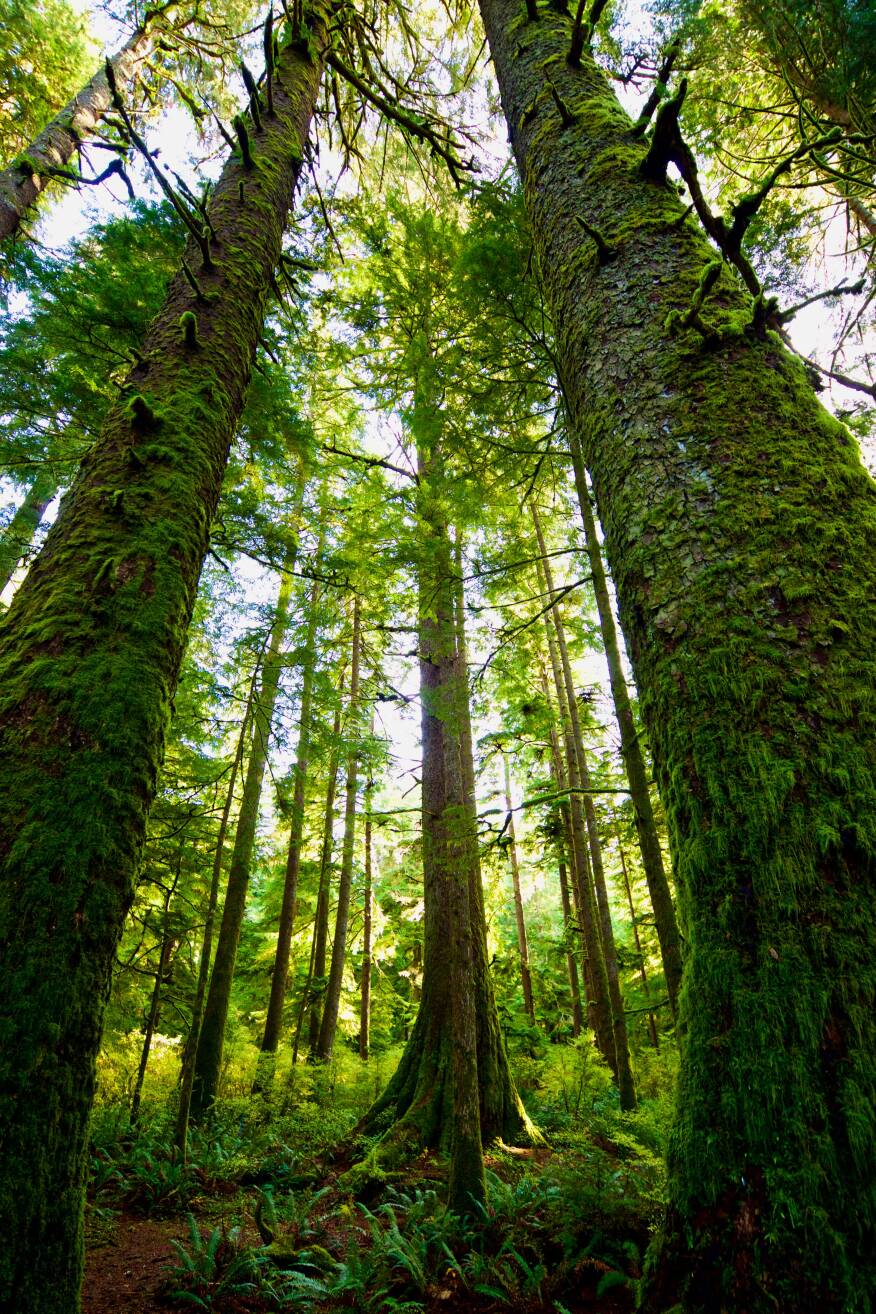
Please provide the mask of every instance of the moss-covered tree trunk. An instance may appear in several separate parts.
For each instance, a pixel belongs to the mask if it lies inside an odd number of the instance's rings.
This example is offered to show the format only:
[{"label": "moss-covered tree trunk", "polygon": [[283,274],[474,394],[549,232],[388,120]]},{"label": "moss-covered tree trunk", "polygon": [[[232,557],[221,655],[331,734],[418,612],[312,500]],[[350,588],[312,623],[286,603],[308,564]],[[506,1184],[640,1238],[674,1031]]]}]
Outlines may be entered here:
[{"label": "moss-covered tree trunk", "polygon": [[[265,1062],[260,1062],[256,1088],[269,1081],[272,1074],[271,1056],[275,1055],[279,1044],[288,982],[290,953],[295,920],[300,860],[304,829],[306,788],[309,765],[313,693],[316,657],[316,637],[318,618],[319,582],[314,580],[310,593],[307,630],[302,661],[302,684],[299,713],[299,737],[297,747],[290,821],[290,833],[278,927],[278,936],[272,973],[268,1007],[261,1047]],[[316,552],[319,559],[322,542]]]},{"label": "moss-covered tree trunk", "polygon": [[213,936],[225,850],[225,842],[234,801],[236,784],[244,759],[254,703],[259,667],[257,662],[251,680],[235,753],[231,767],[214,852],[209,893],[203,928],[197,979],[190,1024],[181,1062],[178,1102],[174,1128],[174,1147],[185,1163],[188,1150],[188,1131],[195,1062],[212,959]]},{"label": "moss-covered tree trunk", "polygon": [[340,749],[341,709],[344,692],[344,673],[342,669],[338,692],[338,705],[335,713],[332,731],[333,748],[330,758],[324,815],[323,833],[320,854],[319,880],[315,916],[312,963],[310,985],[310,1006],[308,1027],[309,1057],[316,1058],[326,981],[327,953],[335,800],[340,764]]},{"label": "moss-covered tree trunk", "polygon": [[[232,157],[216,183],[211,202],[211,269],[205,270],[194,240],[186,253],[206,300],[200,303],[182,270],[172,279],[164,304],[142,344],[142,352],[64,500],[46,542],[0,626],[0,1230],[7,1241],[0,1252],[0,1303],[22,1314],[68,1314],[77,1309],[82,1265],[82,1212],[88,1124],[104,1007],[118,939],[130,901],[196,588],[230,443],[241,410],[319,85],[326,26],[312,9],[313,51],[283,42],[274,77],[274,111],[250,137],[258,168]],[[196,344],[192,340],[187,312],[197,316]]]},{"label": "moss-covered tree trunk", "polygon": [[634,810],[637,835],[660,947],[671,1010],[675,1014],[682,973],[682,947],[668,878],[666,873],[652,804],[644,755],[634,718],[620,654],[620,647],[587,482],[583,456],[577,436],[573,431],[570,435],[570,447],[578,499],[581,512],[586,546],[617,723],[619,728],[622,754]]},{"label": "moss-covered tree trunk", "polygon": [[[678,1115],[669,1150],[669,1217],[651,1262],[644,1307],[693,1311],[864,1310],[876,1292],[876,1014],[874,1010],[876,859],[876,496],[849,433],[819,405],[801,364],[756,319],[751,299],[724,268],[699,310],[691,308],[714,252],[685,212],[674,184],[641,170],[646,151],[587,50],[577,68],[567,62],[572,19],[545,8],[532,23],[519,0],[480,0],[525,191],[536,255],[550,304],[566,398],[592,477],[610,567],[669,827],[682,927],[688,947],[678,1013],[682,1047]],[[603,259],[589,231],[598,231],[612,259]]]},{"label": "moss-covered tree trunk", "polygon": [[344,821],[341,863],[338,884],[338,898],[331,958],[315,1057],[327,1062],[332,1056],[339,1015],[344,970],[346,963],[346,945],[353,870],[357,809],[358,771],[359,754],[358,729],[360,689],[361,625],[361,600],[357,593],[353,599],[350,684],[346,732],[351,741],[347,763]]},{"label": "moss-covered tree trunk", "polygon": [[[373,823],[372,814],[373,780],[369,778],[366,788],[364,830],[364,879],[363,902],[363,942],[360,987],[360,1013],[359,1054],[362,1061],[367,1061],[370,1054],[370,1042],[372,962],[373,898]],[[374,720],[372,716],[371,734],[373,738]]]},{"label": "moss-covered tree trunk", "polygon": [[518,956],[525,1010],[531,1026],[535,1027],[536,1023],[529,958],[528,940],[521,888],[519,864],[514,823],[509,759],[507,754],[503,754],[504,785],[508,822],[506,833],[508,840],[507,850],[512,874],[512,889],[517,937]]},{"label": "moss-covered tree trunk", "polygon": [[[0,171],[0,241],[9,238],[18,231],[23,219],[59,170],[70,170],[74,155],[93,136],[112,105],[112,94],[104,64],[68,104],[53,118],[28,147]],[[156,10],[152,10],[128,40],[109,60],[118,87],[123,90],[136,81],[153,50],[156,34]],[[164,14],[172,6],[164,6]]]},{"label": "moss-covered tree trunk", "polygon": [[33,481],[28,488],[22,503],[13,516],[0,538],[0,594],[7,587],[23,557],[30,549],[48,507],[59,488],[57,477],[51,465],[46,465],[39,468]]},{"label": "moss-covered tree trunk", "polygon": [[240,937],[244,920],[265,770],[267,765],[282,666],[281,650],[288,626],[292,576],[292,560],[287,555],[263,662],[260,686],[253,708],[253,731],[237,821],[220,926],[195,1057],[189,1118],[197,1122],[212,1108],[218,1093],[227,1020]]}]

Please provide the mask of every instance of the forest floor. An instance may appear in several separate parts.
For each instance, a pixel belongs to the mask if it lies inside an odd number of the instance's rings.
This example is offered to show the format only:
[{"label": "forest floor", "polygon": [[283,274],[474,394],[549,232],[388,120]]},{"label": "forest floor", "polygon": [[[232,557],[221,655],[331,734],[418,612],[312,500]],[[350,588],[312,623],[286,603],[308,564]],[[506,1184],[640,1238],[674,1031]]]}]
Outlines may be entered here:
[{"label": "forest floor", "polygon": [[88,1213],[83,1314],[163,1314],[193,1308],[224,1314],[264,1314],[275,1310],[360,1311],[364,1314],[437,1314],[441,1311],[529,1314],[623,1314],[633,1308],[634,1286],[647,1240],[654,1181],[648,1164],[600,1137],[561,1152],[499,1148],[488,1159],[489,1200],[481,1219],[464,1225],[441,1205],[443,1166],[435,1156],[424,1156],[391,1183],[375,1182],[364,1200],[354,1200],[337,1179],[347,1163],[317,1156],[281,1161],[288,1145],[248,1165],[243,1154],[227,1155],[225,1173],[176,1165],[161,1142],[142,1136],[100,1149]]}]

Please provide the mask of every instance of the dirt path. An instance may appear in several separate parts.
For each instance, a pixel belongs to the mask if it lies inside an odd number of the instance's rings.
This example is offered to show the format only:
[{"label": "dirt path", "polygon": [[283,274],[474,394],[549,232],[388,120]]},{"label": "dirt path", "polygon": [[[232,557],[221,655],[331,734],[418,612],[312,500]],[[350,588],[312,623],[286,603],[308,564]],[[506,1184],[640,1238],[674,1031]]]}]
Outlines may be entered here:
[{"label": "dirt path", "polygon": [[160,1297],[159,1290],[166,1277],[165,1265],[172,1256],[171,1239],[184,1237],[186,1229],[183,1220],[155,1220],[132,1217],[123,1213],[118,1218],[109,1243],[87,1251],[85,1277],[82,1296],[83,1314],[155,1314],[171,1309]]}]

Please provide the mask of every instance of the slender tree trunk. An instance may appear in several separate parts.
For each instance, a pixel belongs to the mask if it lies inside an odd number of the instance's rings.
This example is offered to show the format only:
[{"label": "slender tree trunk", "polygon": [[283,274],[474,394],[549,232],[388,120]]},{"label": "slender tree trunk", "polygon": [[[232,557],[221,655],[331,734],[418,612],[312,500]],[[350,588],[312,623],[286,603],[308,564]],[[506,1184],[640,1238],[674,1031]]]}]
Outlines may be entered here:
[{"label": "slender tree trunk", "polygon": [[235,788],[244,757],[251,718],[260,663],[257,662],[251,679],[234,758],[232,764],[215,847],[210,886],[204,924],[196,988],[192,1008],[192,1017],[181,1064],[179,1097],[174,1132],[174,1147],[184,1163],[187,1159],[189,1118],[196,1055],[211,964],[213,933],[224,857],[226,836],[234,799]]},{"label": "slender tree trunk", "polygon": [[[366,793],[364,839],[365,851],[364,880],[363,953],[361,973],[360,1000],[360,1022],[359,1053],[362,1060],[367,1062],[370,1052],[370,1024],[371,1002],[373,889],[372,819],[371,806],[373,791],[373,780],[369,778]],[[374,721],[372,716],[371,734],[374,735]]]},{"label": "slender tree trunk", "polygon": [[[588,989],[589,1009],[598,1048],[617,1079],[618,1071],[609,985],[595,895],[590,877],[590,861],[588,855],[588,838],[582,798],[582,788],[573,728],[553,613],[545,616],[545,631],[563,735],[565,750],[565,773],[570,791],[569,804],[577,909],[581,921],[585,960],[585,978]],[[553,595],[541,561],[537,570],[546,596]]]},{"label": "slender tree trunk", "polygon": [[527,935],[520,881],[519,863],[516,845],[516,835],[513,818],[509,756],[503,752],[504,785],[506,806],[509,818],[506,833],[509,839],[508,850],[512,874],[513,893],[521,980],[525,1011],[532,1027],[536,1026]]},{"label": "slender tree trunk", "polygon": [[[574,954],[567,952],[566,959],[571,1001],[573,1035],[576,1039],[580,1034],[583,1027],[583,1018],[577,964]],[[558,870],[564,926],[567,932],[572,922],[572,913],[566,864],[562,839],[558,839]]]},{"label": "slender tree trunk", "polygon": [[346,943],[354,856],[359,747],[357,730],[359,714],[359,676],[361,633],[361,603],[357,594],[353,604],[350,691],[348,708],[347,729],[352,739],[347,766],[344,836],[338,888],[338,901],[330,967],[316,1053],[319,1060],[328,1061],[332,1055],[339,1013],[346,953]]},{"label": "slender tree trunk", "polygon": [[[636,1104],[635,1090],[630,1060],[624,1004],[620,988],[619,972],[592,787],[580,723],[574,679],[559,606],[555,605],[549,612],[555,631],[563,681],[565,685],[572,751],[576,761],[588,838],[589,854],[611,1010],[617,1078],[621,1108],[630,1111]],[[542,567],[549,596],[555,595],[552,572],[537,511],[533,504],[532,512],[542,559]]]},{"label": "slender tree trunk", "polygon": [[333,841],[335,796],[340,765],[340,747],[341,711],[344,689],[344,672],[342,668],[338,692],[338,702],[332,730],[334,747],[330,759],[320,860],[320,873],[314,926],[313,963],[311,977],[311,1004],[309,1020],[309,1057],[316,1058],[323,1007],[326,977],[332,853]]},{"label": "slender tree trunk", "polygon": [[[313,684],[315,672],[319,590],[319,582],[314,580],[310,595],[307,632],[302,668],[302,687],[299,720],[299,737],[294,777],[291,824],[283,893],[278,926],[278,938],[272,975],[270,995],[261,1048],[262,1055],[268,1056],[268,1061],[260,1064],[254,1090],[261,1089],[271,1080],[273,1066],[272,1059],[278,1048],[288,981],[290,952],[296,911],[298,881],[305,815],[305,799],[311,738]],[[317,560],[321,552],[321,537]]]},{"label": "slender tree trunk", "polygon": [[[116,948],[130,902],[193,602],[233,432],[240,414],[321,79],[326,27],[318,9],[304,19],[313,32],[310,46],[283,39],[274,74],[274,112],[251,137],[257,168],[231,157],[215,187],[210,204],[212,269],[205,270],[194,239],[187,249],[187,263],[208,299],[199,303],[182,270],[170,283],[167,298],[142,344],[142,353],[84,460],[41,552],[13,599],[0,632],[0,1106],[0,1232],[8,1241],[0,1253],[0,1303],[22,1314],[69,1314],[76,1309],[82,1270],[82,1225],[88,1125],[103,1015]],[[186,311],[197,315],[197,346],[179,323]]]},{"label": "slender tree trunk", "polygon": [[[535,253],[548,298],[569,414],[583,443],[669,828],[687,956],[678,1016],[681,1044],[679,1110],[668,1163],[669,1213],[649,1266],[643,1300],[648,1312],[680,1303],[684,1311],[818,1309],[828,1314],[863,1308],[876,1288],[876,1198],[872,1190],[876,1152],[876,919],[876,705],[872,696],[876,661],[876,503],[849,431],[820,407],[802,366],[757,319],[751,298],[726,265],[697,311],[714,251],[685,213],[674,182],[642,166],[647,153],[587,49],[578,68],[567,64],[571,19],[546,8],[530,23],[520,0],[480,0],[524,189]],[[602,260],[591,233],[599,231],[612,259]]]},{"label": "slender tree trunk", "polygon": [[169,913],[170,897],[165,900],[162,927],[162,938],[159,958],[146,1024],[137,1075],[131,1102],[129,1118],[131,1128],[136,1128],[138,1122],[144,1081],[153,1037],[158,1023],[162,985],[166,977],[174,944],[169,927]]},{"label": "slender tree trunk", "polygon": [[26,493],[24,500],[0,538],[0,594],[4,590],[14,574],[22,558],[30,549],[48,507],[58,490],[59,485],[53,467],[48,464],[40,467]]},{"label": "slender tree trunk", "polygon": [[577,435],[570,430],[570,447],[578,497],[609,676],[613,702],[621,740],[621,749],[634,810],[637,834],[660,946],[671,1009],[675,1015],[682,970],[682,948],[669,883],[664,866],[651,799],[644,756],[636,727],[621,660],[619,643],[588,489],[582,452]]},{"label": "slender tree trunk", "polygon": [[237,823],[221,922],[195,1059],[190,1110],[191,1120],[198,1121],[209,1111],[216,1099],[221,1069],[225,1030],[240,936],[244,918],[265,768],[267,764],[282,665],[281,648],[288,625],[292,561],[287,557],[264,661],[260,690],[253,711],[253,735]]},{"label": "slender tree trunk", "polygon": [[[651,993],[645,965],[645,960],[638,929],[637,920],[623,846],[618,839],[619,854],[624,884],[631,916],[631,923],[639,964],[639,971],[646,1000],[650,1003],[651,999]],[[648,1013],[648,1022],[652,1046],[659,1050],[659,1040],[654,1011]]]}]

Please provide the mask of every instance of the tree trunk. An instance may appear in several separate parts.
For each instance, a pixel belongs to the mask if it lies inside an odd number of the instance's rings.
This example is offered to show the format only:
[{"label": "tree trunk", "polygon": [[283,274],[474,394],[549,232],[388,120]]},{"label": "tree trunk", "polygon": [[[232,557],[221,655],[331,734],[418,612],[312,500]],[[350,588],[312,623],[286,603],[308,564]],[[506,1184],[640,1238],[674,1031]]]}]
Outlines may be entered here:
[{"label": "tree trunk", "polygon": [[0,594],[7,587],[24,555],[29,551],[48,507],[58,490],[57,477],[51,465],[47,464],[40,467],[22,502],[0,538]]},{"label": "tree trunk", "polygon": [[511,866],[515,915],[521,980],[525,1011],[532,1027],[536,1026],[527,936],[520,882],[520,876],[512,804],[510,769],[508,755],[503,752],[504,785],[506,806],[509,819],[506,831],[509,841],[507,848]]},{"label": "tree trunk", "polygon": [[522,1133],[536,1137],[511,1080],[490,978],[472,805],[474,774],[466,732],[468,692],[460,599],[452,565],[451,546],[443,510],[444,480],[440,449],[441,413],[432,401],[432,363],[426,352],[416,387],[412,429],[418,445],[418,511],[421,527],[419,573],[419,646],[422,719],[422,822],[424,878],[424,970],[420,1010],[398,1067],[385,1091],[359,1125],[363,1130],[383,1124],[388,1109],[396,1118],[377,1150],[389,1166],[427,1146],[438,1146],[450,1154],[448,1202],[461,1214],[486,1195],[482,1145],[500,1137],[511,1141]]},{"label": "tree trunk", "polygon": [[174,1133],[174,1147],[184,1163],[187,1159],[189,1121],[195,1062],[212,957],[212,942],[228,825],[233,806],[236,783],[244,758],[248,732],[250,727],[259,667],[257,661],[251,680],[234,759],[233,760],[215,847],[210,887],[204,925],[196,988],[192,1008],[192,1017],[181,1063],[179,1096]]},{"label": "tree trunk", "polygon": [[358,732],[359,706],[359,676],[361,633],[361,603],[357,593],[353,603],[350,691],[346,730],[352,740],[347,765],[344,832],[335,926],[330,967],[316,1053],[318,1059],[328,1061],[332,1055],[339,1013],[346,953],[346,942],[354,855],[359,753]]},{"label": "tree trunk", "polygon": [[[10,238],[18,229],[24,217],[57,171],[68,169],[80,146],[87,143],[112,105],[112,95],[103,62],[100,69],[91,79],[39,134],[33,142],[0,172],[0,241]],[[110,60],[118,87],[123,90],[136,81],[154,46],[155,25],[153,12]]]},{"label": "tree trunk", "polygon": [[[639,971],[646,1000],[650,1003],[651,999],[650,988],[645,965],[645,960],[638,929],[637,920],[623,846],[618,839],[619,854],[624,884],[631,916],[631,923],[639,964]],[[647,1014],[652,1047],[659,1050],[659,1039],[657,1030],[655,1013],[652,1011]]]},{"label": "tree trunk", "polygon": [[[88,1123],[104,1009],[116,947],[130,902],[193,602],[231,440],[242,406],[320,81],[326,28],[317,11],[308,11],[317,54],[284,39],[275,71],[274,113],[252,137],[258,168],[231,157],[211,196],[211,270],[205,270],[193,240],[186,261],[209,300],[199,303],[182,270],[174,279],[120,396],[84,460],[41,552],[10,604],[0,635],[0,887],[0,1230],[9,1241],[0,1254],[0,1301],[22,1314],[68,1314],[77,1307],[82,1268],[82,1220]],[[198,346],[189,345],[180,318],[196,311]]]},{"label": "tree trunk", "polygon": [[[373,794],[373,780],[369,779],[366,792],[364,841],[365,849],[364,878],[363,955],[361,968],[359,1056],[363,1061],[367,1061],[370,1053],[370,1033],[372,954],[372,919],[373,913],[372,828],[371,802]],[[372,716],[371,734],[374,734],[374,721]]]},{"label": "tree trunk", "polygon": [[294,554],[286,558],[263,666],[260,690],[253,709],[253,735],[238,817],[221,922],[195,1059],[190,1110],[191,1119],[197,1122],[210,1110],[217,1097],[227,1019],[238,947],[243,923],[259,814],[264,774],[268,759],[274,714],[282,666],[281,649],[288,625]]},{"label": "tree trunk", "polygon": [[675,1015],[682,971],[682,949],[669,882],[666,874],[652,805],[644,756],[636,727],[621,660],[619,643],[587,483],[583,457],[577,435],[570,431],[570,446],[578,499],[582,517],[586,547],[600,622],[600,626],[616,718],[620,733],[621,749],[634,810],[637,834],[660,946],[671,1011]]},{"label": "tree trunk", "polygon": [[[344,672],[342,668],[338,691],[338,704],[335,714],[332,733],[335,746],[330,757],[320,861],[320,873],[314,927],[313,960],[310,985],[311,1003],[309,1022],[309,1058],[316,1058],[326,982],[327,951],[335,800],[340,763],[339,739],[341,726],[341,711],[344,689]],[[320,983],[317,993],[316,982]]]},{"label": "tree trunk", "polygon": [[148,1013],[139,1065],[130,1107],[129,1121],[132,1129],[138,1125],[143,1086],[152,1042],[159,1016],[161,989],[167,973],[174,944],[170,931],[169,909],[172,897],[179,879],[181,864],[180,856],[173,885],[167,890],[162,917],[162,937],[158,964]]},{"label": "tree trunk", "polygon": [[[587,832],[578,759],[554,616],[550,613],[545,616],[545,631],[563,735],[565,750],[565,774],[569,790],[569,806],[577,911],[581,921],[585,961],[585,980],[588,990],[589,1009],[597,1046],[617,1079],[618,1073],[610,992],[597,907],[591,879]],[[554,594],[540,561],[538,568],[540,586],[548,598]]]},{"label": "tree trunk", "polygon": [[[876,706],[872,697],[876,656],[875,492],[847,430],[820,407],[800,363],[757,323],[752,302],[726,267],[698,312],[694,303],[715,252],[685,214],[674,183],[641,171],[646,152],[588,50],[577,69],[567,64],[571,20],[548,9],[529,24],[518,0],[480,0],[522,178],[535,250],[552,314],[564,391],[593,479],[610,567],[668,821],[683,932],[690,947],[679,1006],[681,1053],[678,1116],[669,1157],[669,1212],[643,1295],[646,1309],[767,1311],[818,1308],[828,1314],[859,1308],[875,1286],[876,1201],[872,1189],[876,1142],[874,977],[876,868]],[[601,263],[590,231],[599,231],[613,259]],[[558,100],[574,118],[574,130],[562,124]]]},{"label": "tree trunk", "polygon": [[[263,1089],[272,1077],[272,1056],[276,1054],[279,1043],[288,981],[290,952],[296,911],[298,879],[304,826],[306,785],[308,772],[312,718],[312,701],[316,656],[316,637],[318,617],[319,583],[314,581],[311,588],[308,617],[308,627],[302,664],[302,687],[299,718],[299,734],[294,779],[290,834],[274,964],[272,974],[270,995],[260,1053],[268,1058],[266,1063],[260,1062],[254,1090]],[[315,557],[320,558],[322,537]]]},{"label": "tree trunk", "polygon": [[[583,1018],[577,964],[574,954],[567,952],[566,958],[571,1000],[573,1036],[577,1038],[580,1034],[583,1026]],[[558,870],[564,926],[566,933],[572,922],[572,913],[567,872],[562,839],[558,839]]]}]

